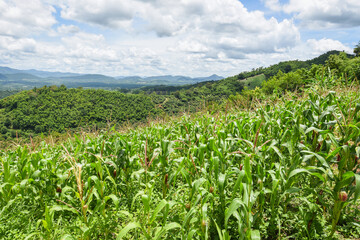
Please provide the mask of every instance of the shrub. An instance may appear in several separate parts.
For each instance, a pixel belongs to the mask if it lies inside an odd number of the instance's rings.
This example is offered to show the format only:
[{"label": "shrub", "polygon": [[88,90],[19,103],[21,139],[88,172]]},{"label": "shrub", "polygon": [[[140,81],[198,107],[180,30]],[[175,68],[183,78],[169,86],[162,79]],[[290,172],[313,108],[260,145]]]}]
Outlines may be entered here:
[{"label": "shrub", "polygon": [[5,134],[9,131],[8,130],[6,126],[3,126],[0,131],[2,135],[3,134]]}]

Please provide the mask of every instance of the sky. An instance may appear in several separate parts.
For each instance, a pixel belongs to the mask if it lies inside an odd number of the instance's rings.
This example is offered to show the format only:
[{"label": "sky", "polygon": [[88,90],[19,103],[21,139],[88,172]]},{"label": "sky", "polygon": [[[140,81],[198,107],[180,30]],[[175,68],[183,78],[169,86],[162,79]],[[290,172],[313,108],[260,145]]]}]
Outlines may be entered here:
[{"label": "sky", "polygon": [[341,50],[351,53],[360,39],[360,0],[211,0],[11,0],[0,0],[0,66],[22,69],[100,74],[112,76],[130,76],[181,75],[200,77],[216,74],[227,77],[262,66],[267,66],[288,60],[305,60],[313,58],[330,50]]}]

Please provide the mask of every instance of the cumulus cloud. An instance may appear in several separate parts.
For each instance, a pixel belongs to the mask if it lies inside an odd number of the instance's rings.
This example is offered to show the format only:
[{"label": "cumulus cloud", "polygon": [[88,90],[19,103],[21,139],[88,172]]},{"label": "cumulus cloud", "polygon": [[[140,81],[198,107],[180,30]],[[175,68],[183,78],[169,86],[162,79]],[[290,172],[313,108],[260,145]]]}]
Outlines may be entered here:
[{"label": "cumulus cloud", "polygon": [[130,26],[132,20],[135,15],[137,7],[136,1],[126,0],[116,1],[118,0],[64,0],[60,5],[62,9],[61,16],[66,19],[71,19],[87,23],[95,24],[108,27],[115,28],[126,28]]},{"label": "cumulus cloud", "polygon": [[179,41],[176,47],[170,47],[169,50],[175,52],[179,51],[182,52],[197,54],[205,53],[209,51],[209,48],[205,46],[206,45],[196,40],[182,40],[180,41]]},{"label": "cumulus cloud", "polygon": [[307,40],[306,44],[310,49],[313,54],[317,55],[328,51],[335,50],[344,51],[348,53],[352,53],[352,49],[344,45],[339,41],[331,39],[324,38],[319,40],[313,39],[311,39]]},{"label": "cumulus cloud", "polygon": [[81,0],[64,0],[62,6],[62,16],[65,18],[101,25],[112,28],[123,28],[123,24],[131,22],[136,16],[141,18],[147,23],[147,30],[154,31],[159,37],[165,37],[181,35],[192,36],[184,41],[187,42],[195,42],[197,37],[208,39],[213,39],[211,46],[205,46],[208,48],[222,48],[221,50],[226,52],[229,49],[233,54],[234,50],[244,53],[251,51],[272,52],[282,49],[294,46],[299,40],[299,33],[293,22],[286,20],[279,22],[274,18],[266,19],[263,12],[257,11],[249,12],[239,0],[222,0],[224,1],[212,0],[203,1],[197,0],[183,0],[179,1],[157,0],[148,1],[124,0],[120,2],[113,0],[93,0],[89,1]]},{"label": "cumulus cloud", "polygon": [[317,57],[322,54],[332,50],[344,51],[348,53],[352,53],[352,49],[343,44],[337,40],[326,38],[321,39],[310,39],[306,41],[300,43],[294,47],[284,52],[279,52],[271,54],[259,53],[254,53],[248,54],[246,59],[238,62],[239,66],[241,66],[245,69],[249,69],[264,66],[269,66],[277,63],[281,61],[298,60],[306,60],[311,59]]},{"label": "cumulus cloud", "polygon": [[36,51],[36,42],[34,39],[30,38],[15,39],[15,38],[5,36],[7,37],[0,37],[0,49],[5,49],[10,52],[18,52],[31,53]]},{"label": "cumulus cloud", "polygon": [[[112,75],[150,75],[173,74],[200,76],[216,73],[226,76],[259,66],[266,66],[283,60],[311,58],[328,50],[336,49],[350,51],[341,42],[327,38],[315,40],[302,41],[296,20],[290,19],[279,20],[274,17],[269,17],[260,11],[249,11],[239,0],[180,0],[176,1],[162,0],[39,0],[20,1],[0,0],[0,9],[6,9],[0,13],[0,61],[5,62],[10,67],[91,73],[102,73]],[[310,21],[313,13],[308,9],[311,4],[309,0],[301,1],[305,6],[300,6],[300,1],[290,1],[286,4],[278,0],[263,0],[268,7],[292,14],[303,22]],[[357,1],[346,0],[349,11],[359,5]],[[318,5],[317,9],[328,5],[326,1],[314,0],[314,4],[318,2],[325,5]],[[335,0],[329,0],[343,11],[344,7]],[[325,15],[334,7],[330,6],[322,11]],[[319,20],[314,22],[325,24]]]},{"label": "cumulus cloud", "polygon": [[302,20],[302,25],[311,29],[333,28],[344,27],[351,27],[360,26],[360,1],[356,0],[326,0],[328,1],[320,0],[291,0],[285,4],[280,4],[278,0],[265,0],[265,5],[273,10],[280,10],[286,13],[291,14],[295,14],[295,18]]},{"label": "cumulus cloud", "polygon": [[72,25],[67,25],[63,24],[57,28],[57,32],[60,34],[74,34],[80,32],[80,28],[76,26]]},{"label": "cumulus cloud", "polygon": [[52,25],[56,23],[56,20],[52,14],[55,12],[55,9],[51,6],[42,2],[39,0],[26,0],[28,1],[18,0],[9,1],[5,0],[0,0],[0,7],[1,11],[0,16],[0,35],[19,37],[28,35],[48,30],[50,29]]}]

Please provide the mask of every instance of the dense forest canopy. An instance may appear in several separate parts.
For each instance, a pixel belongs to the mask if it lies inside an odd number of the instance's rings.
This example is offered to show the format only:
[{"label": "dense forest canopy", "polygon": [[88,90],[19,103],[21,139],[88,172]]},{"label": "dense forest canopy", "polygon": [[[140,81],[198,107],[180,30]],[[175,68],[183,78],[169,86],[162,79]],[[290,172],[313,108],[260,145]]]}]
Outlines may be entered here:
[{"label": "dense forest canopy", "polygon": [[150,114],[156,111],[155,106],[148,96],[125,94],[118,92],[114,92],[102,90],[67,89],[65,86],[59,87],[54,86],[50,87],[44,87],[22,92],[4,99],[0,100],[1,122],[3,122],[2,133],[7,129],[39,132],[46,132],[50,130],[61,132],[68,128],[75,128],[80,126],[84,126],[100,124],[104,125],[108,121],[114,120],[118,122],[130,121],[130,122],[143,120]]},{"label": "dense forest canopy", "polygon": [[0,99],[2,99],[9,96],[13,95],[19,92],[21,90],[0,90]]}]

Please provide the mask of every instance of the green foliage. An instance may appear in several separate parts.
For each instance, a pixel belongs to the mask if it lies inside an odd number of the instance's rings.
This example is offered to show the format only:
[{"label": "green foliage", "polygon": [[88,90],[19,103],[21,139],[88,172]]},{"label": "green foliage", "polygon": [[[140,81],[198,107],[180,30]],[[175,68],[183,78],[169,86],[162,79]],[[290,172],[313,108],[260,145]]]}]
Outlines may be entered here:
[{"label": "green foliage", "polygon": [[101,123],[105,123],[113,121],[120,123],[127,121],[133,122],[145,120],[148,116],[157,111],[154,104],[149,97],[141,95],[126,95],[115,91],[71,89],[66,89],[66,87],[59,87],[53,86],[34,89],[29,91],[24,91],[4,99],[0,100],[0,110],[2,113],[0,120],[6,127],[11,127],[16,130],[29,131],[37,133],[51,131],[63,132],[66,128],[75,128],[79,126],[92,126]]},{"label": "green foliage", "polygon": [[19,92],[19,90],[0,90],[0,99],[10,96]]},{"label": "green foliage", "polygon": [[[331,55],[337,55],[341,52],[337,51],[330,51],[326,53],[321,55],[320,56],[310,60],[304,61],[295,60],[293,61],[284,61],[266,68],[262,67],[253,70],[249,72],[245,72],[241,73],[236,77],[239,79],[245,79],[259,75],[263,74],[267,77],[265,78],[268,79],[276,75],[280,71],[284,73],[287,73],[295,71],[299,69],[310,69],[312,65],[324,65],[325,63]],[[347,55],[348,58],[351,55]]]},{"label": "green foliage", "polygon": [[266,78],[264,74],[260,74],[260,75],[253,76],[241,81],[248,89],[255,89],[257,87],[261,87],[262,83],[264,82]]},{"label": "green foliage", "polygon": [[1,131],[0,129],[1,134],[5,134],[9,131],[8,130],[6,126],[1,127]]},{"label": "green foliage", "polygon": [[354,51],[354,53],[357,57],[360,56],[360,40],[359,42],[355,47],[353,53]]},{"label": "green foliage", "polygon": [[284,73],[280,71],[275,76],[271,78],[262,85],[264,93],[269,94],[273,93],[274,90],[278,90],[281,92],[288,90],[293,91],[298,88],[302,86],[305,82],[303,78],[304,75],[303,75],[301,70],[297,70],[296,72]]},{"label": "green foliage", "polygon": [[359,57],[353,58],[348,58],[346,54],[345,53],[341,53],[338,55],[334,55],[330,56],[326,63],[326,67],[327,67],[331,70],[333,74],[339,78],[343,77],[343,80],[346,81],[358,80],[359,82],[360,76],[360,59]]},{"label": "green foliage", "polygon": [[[238,97],[251,97],[262,100],[247,111],[229,111],[212,114],[196,114],[191,117],[185,115],[175,121],[164,124],[152,124],[145,128],[131,129],[125,133],[116,132],[114,128],[101,132],[96,136],[76,135],[57,145],[42,143],[0,151],[0,236],[4,239],[228,239],[339,239],[346,237],[353,239],[360,237],[358,229],[360,186],[360,99],[359,84],[348,88],[343,80],[333,81],[330,70],[329,74],[320,75],[298,96],[289,91],[278,97],[268,96],[259,88],[245,90],[243,95],[233,95],[234,100]],[[282,73],[277,77],[286,79],[289,74]],[[329,90],[323,83],[332,83]],[[72,94],[84,91],[73,90]],[[97,91],[92,91],[95,100]]]},{"label": "green foliage", "polygon": [[[230,77],[225,79],[217,81],[213,81],[203,82],[191,85],[177,86],[163,86],[145,87],[140,89],[138,93],[142,92],[147,94],[151,94],[155,93],[158,95],[169,95],[176,98],[182,102],[193,103],[197,103],[193,105],[196,105],[205,99],[209,101],[217,101],[222,100],[237,92],[241,92],[244,86],[244,81],[238,81],[236,77]],[[259,82],[259,79],[255,79],[255,81]],[[245,83],[251,83],[251,80]],[[260,81],[262,79],[260,76]]]},{"label": "green foliage", "polygon": [[[237,76],[231,77],[218,81],[202,82],[194,85],[176,86],[161,86],[142,88],[125,94],[118,91],[68,89],[63,85],[59,87],[54,86],[38,88],[16,94],[0,100],[0,125],[10,129],[2,137],[16,136],[13,132],[18,132],[17,136],[25,137],[44,132],[63,132],[67,129],[73,129],[87,127],[105,128],[109,123],[120,123],[128,122],[133,123],[145,121],[149,116],[154,118],[167,115],[175,115],[185,112],[191,113],[206,109],[214,110],[224,107],[224,100],[230,98],[234,101],[248,107],[249,103],[245,104],[245,100],[261,99],[270,94],[283,94],[287,91],[302,90],[305,85],[310,83],[314,79],[323,79],[322,86],[326,84],[334,85],[337,80],[349,83],[360,79],[360,58],[350,58],[344,53],[333,55],[330,54],[339,52],[330,52],[308,61],[287,61],[265,68],[255,69],[251,72],[245,72]],[[327,63],[324,65],[315,65],[315,63]],[[241,93],[244,97],[238,97]],[[256,88],[262,86],[262,89]]]}]

